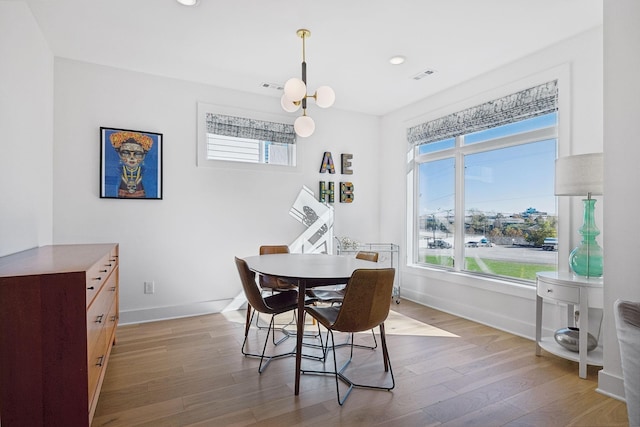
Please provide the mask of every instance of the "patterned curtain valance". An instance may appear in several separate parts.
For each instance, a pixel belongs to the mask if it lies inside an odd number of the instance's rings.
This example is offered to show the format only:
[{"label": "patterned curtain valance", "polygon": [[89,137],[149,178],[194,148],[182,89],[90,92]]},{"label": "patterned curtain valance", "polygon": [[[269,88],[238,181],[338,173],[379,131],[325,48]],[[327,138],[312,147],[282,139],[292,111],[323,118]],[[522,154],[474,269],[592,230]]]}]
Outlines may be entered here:
[{"label": "patterned curtain valance", "polygon": [[419,145],[442,140],[530,118],[556,111],[558,99],[557,79],[501,98],[412,127],[407,130],[407,138],[409,143],[413,145]]},{"label": "patterned curtain valance", "polygon": [[296,142],[296,136],[293,125],[286,124],[282,123],[270,122],[240,117],[206,113],[207,132],[212,134],[252,139],[262,141],[266,141],[293,144]]}]

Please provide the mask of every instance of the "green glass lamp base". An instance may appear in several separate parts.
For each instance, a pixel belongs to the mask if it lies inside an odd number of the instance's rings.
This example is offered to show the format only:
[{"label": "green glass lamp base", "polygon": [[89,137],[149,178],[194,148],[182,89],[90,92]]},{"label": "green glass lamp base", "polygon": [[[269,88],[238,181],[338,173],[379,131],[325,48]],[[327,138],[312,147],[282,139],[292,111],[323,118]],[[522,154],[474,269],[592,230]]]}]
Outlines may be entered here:
[{"label": "green glass lamp base", "polygon": [[571,269],[576,275],[590,277],[601,277],[603,274],[603,261],[602,248],[597,244],[596,237],[601,233],[595,224],[594,215],[595,199],[583,199],[584,207],[584,221],[582,227],[578,230],[582,237],[582,242],[570,253],[569,260],[569,265]]},{"label": "green glass lamp base", "polygon": [[571,269],[576,275],[588,277],[601,277],[603,274],[603,259],[601,247],[594,241],[589,245],[582,243],[571,252],[569,258],[569,264]]}]

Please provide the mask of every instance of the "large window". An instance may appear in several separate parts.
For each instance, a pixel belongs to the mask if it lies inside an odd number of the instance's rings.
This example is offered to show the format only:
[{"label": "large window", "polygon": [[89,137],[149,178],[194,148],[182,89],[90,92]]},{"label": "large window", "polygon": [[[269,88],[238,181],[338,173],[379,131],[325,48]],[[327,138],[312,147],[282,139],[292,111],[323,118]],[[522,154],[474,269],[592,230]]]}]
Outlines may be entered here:
[{"label": "large window", "polygon": [[[478,112],[481,107],[458,113],[453,121],[450,117],[427,123],[409,131],[409,140],[413,139],[413,181],[415,198],[412,231],[414,237],[413,256],[414,264],[449,269],[483,275],[496,276],[533,284],[536,271],[557,270],[557,211],[554,190],[554,166],[557,155],[557,121],[555,81],[542,86],[545,91],[551,89],[553,98],[545,105],[537,101],[536,112],[514,116],[501,111],[500,120],[491,117],[479,126]],[[444,122],[454,123],[457,129],[452,132],[450,126],[440,126]],[[466,125],[461,118],[473,118]],[[525,99],[532,100],[530,89]]]}]

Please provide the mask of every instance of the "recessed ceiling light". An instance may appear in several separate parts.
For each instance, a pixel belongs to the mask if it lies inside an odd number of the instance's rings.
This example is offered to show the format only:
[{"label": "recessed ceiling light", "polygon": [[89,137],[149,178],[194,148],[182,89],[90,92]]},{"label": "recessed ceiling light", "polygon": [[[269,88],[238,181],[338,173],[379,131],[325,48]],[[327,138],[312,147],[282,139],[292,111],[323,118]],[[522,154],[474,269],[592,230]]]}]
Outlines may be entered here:
[{"label": "recessed ceiling light", "polygon": [[403,56],[398,55],[391,57],[389,60],[390,63],[394,65],[399,65],[403,63],[404,63],[406,58]]},{"label": "recessed ceiling light", "polygon": [[194,6],[198,5],[200,0],[175,0],[179,3],[185,6]]}]

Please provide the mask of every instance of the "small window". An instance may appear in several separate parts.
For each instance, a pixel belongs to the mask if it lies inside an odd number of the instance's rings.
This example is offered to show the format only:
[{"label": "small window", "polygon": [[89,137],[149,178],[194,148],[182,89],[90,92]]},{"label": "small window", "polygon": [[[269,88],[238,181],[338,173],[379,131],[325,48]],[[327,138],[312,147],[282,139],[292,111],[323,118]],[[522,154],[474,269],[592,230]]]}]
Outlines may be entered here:
[{"label": "small window", "polygon": [[295,144],[289,144],[243,138],[230,137],[226,136],[207,133],[207,159],[212,160],[231,161],[235,162],[256,163],[290,166],[295,166]]},{"label": "small window", "polygon": [[235,109],[199,103],[198,108],[198,166],[211,166],[218,167],[241,163],[247,164],[292,167],[296,167],[296,137],[293,125],[285,122],[287,120],[277,115]]}]

